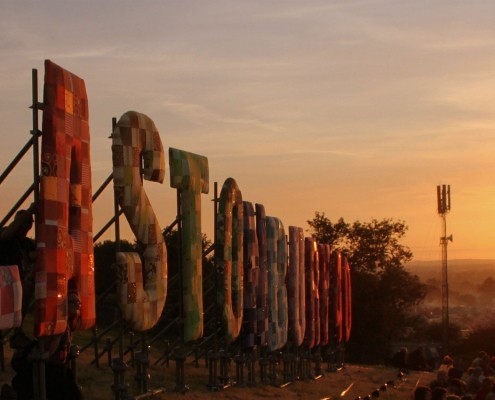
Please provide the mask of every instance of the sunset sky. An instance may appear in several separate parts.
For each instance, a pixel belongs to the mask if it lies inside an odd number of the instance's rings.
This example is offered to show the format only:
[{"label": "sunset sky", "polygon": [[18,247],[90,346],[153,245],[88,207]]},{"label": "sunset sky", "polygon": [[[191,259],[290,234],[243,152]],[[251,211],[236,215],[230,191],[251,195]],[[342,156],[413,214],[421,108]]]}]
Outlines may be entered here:
[{"label": "sunset sky", "polygon": [[[15,153],[28,141],[31,127],[31,69],[38,68],[40,100],[44,73],[43,60],[49,59],[84,79],[89,97],[93,184],[94,191],[111,172],[111,119],[133,109],[153,118],[166,149],[173,147],[204,155],[209,159],[210,193],[203,196],[203,230],[213,238],[213,181],[221,185],[228,176],[236,179],[245,200],[264,204],[267,214],[279,217],[287,229],[290,224],[308,229],[307,221],[319,210],[333,221],[341,217],[349,222],[388,218],[405,221],[409,229],[404,241],[418,260],[440,259],[441,220],[436,211],[436,185],[451,184],[453,209],[447,218],[447,232],[455,237],[449,248],[449,258],[495,258],[495,1],[295,0],[142,0],[41,1],[1,1],[0,6],[0,115],[3,142],[0,148],[0,171],[4,170]],[[163,228],[172,222],[176,214],[175,189],[170,188],[167,151],[167,171],[165,184],[145,183],[145,187]],[[30,155],[0,187],[0,216],[4,214],[32,181],[32,161]],[[94,233],[112,216],[112,193],[109,189],[94,205]],[[123,219],[124,235],[133,241]]]}]

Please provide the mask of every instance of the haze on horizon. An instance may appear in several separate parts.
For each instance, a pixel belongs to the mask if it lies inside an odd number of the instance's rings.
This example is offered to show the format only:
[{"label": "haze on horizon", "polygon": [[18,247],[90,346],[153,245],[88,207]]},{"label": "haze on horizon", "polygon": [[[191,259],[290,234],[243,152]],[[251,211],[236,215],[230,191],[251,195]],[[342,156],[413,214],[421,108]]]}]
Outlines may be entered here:
[{"label": "haze on horizon", "polygon": [[[449,258],[495,259],[495,180],[494,167],[495,141],[495,44],[495,2],[360,0],[256,0],[245,2],[239,0],[95,1],[32,0],[20,2],[0,2],[0,119],[4,133],[0,154],[1,172],[29,138],[31,126],[31,69],[38,69],[40,99],[42,91],[44,59],[49,59],[85,79],[89,99],[94,191],[111,172],[111,119],[133,109],[151,116],[161,134],[164,148],[173,147],[204,155],[209,159],[210,193],[203,196],[203,230],[213,239],[213,181],[221,185],[229,175],[237,180],[245,200],[264,204],[268,215],[279,216],[287,230],[290,224],[308,229],[307,221],[319,210],[335,221],[342,217],[348,222],[388,218],[403,220],[410,227],[403,243],[410,247],[416,259],[439,259],[441,223],[436,211],[436,185],[449,184],[452,189],[452,210],[447,219],[447,231],[455,237],[449,248]],[[175,190],[170,188],[168,164],[165,184],[144,184],[163,229],[175,219]],[[0,187],[2,217],[33,180],[29,156]],[[94,204],[95,233],[113,213],[111,189]]]}]

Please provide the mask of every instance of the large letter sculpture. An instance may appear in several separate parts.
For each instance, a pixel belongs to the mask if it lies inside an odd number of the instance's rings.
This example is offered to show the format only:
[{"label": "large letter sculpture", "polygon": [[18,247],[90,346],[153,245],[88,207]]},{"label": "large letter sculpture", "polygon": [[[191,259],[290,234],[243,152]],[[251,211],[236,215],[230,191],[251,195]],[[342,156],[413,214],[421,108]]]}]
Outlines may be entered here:
[{"label": "large letter sculpture", "polygon": [[152,120],[144,114],[131,111],[122,115],[112,134],[113,175],[115,196],[140,244],[144,245],[144,275],[142,270],[141,259],[137,253],[117,252],[118,281],[117,285],[118,301],[125,320],[130,324],[133,330],[142,331],[153,327],[159,319],[165,303],[167,291],[167,254],[162,232],[142,184],[142,172],[147,180],[162,183],[165,175],[164,152],[159,134]]},{"label": "large letter sculpture", "polygon": [[288,314],[287,291],[285,282],[287,271],[287,243],[284,228],[282,223],[277,217],[267,217],[267,258],[269,289],[269,307],[270,311],[269,332],[269,343],[268,347],[271,352],[282,348],[287,343],[288,329]]},{"label": "large letter sculpture", "polygon": [[259,252],[259,271],[257,291],[256,296],[257,318],[257,345],[264,346],[268,346],[269,322],[268,289],[267,251],[267,246],[266,215],[264,206],[260,204],[255,204],[256,222],[256,230]]},{"label": "large letter sculpture", "polygon": [[176,149],[170,147],[169,152],[170,179],[170,186],[177,189],[180,194],[181,222],[181,257],[184,330],[184,342],[195,340],[203,336],[203,301],[202,278],[202,242],[201,219],[201,193],[209,193],[209,178],[208,159],[203,156]]},{"label": "large letter sculpture", "polygon": [[329,307],[330,293],[329,289],[330,285],[330,267],[331,247],[327,244],[318,244],[319,264],[319,304],[320,326],[320,345],[323,346],[329,344]]},{"label": "large letter sculpture", "polygon": [[220,194],[217,224],[217,238],[215,258],[219,269],[221,282],[217,297],[217,304],[222,311],[222,322],[225,339],[230,343],[239,336],[242,323],[243,313],[243,211],[242,195],[234,178],[228,178],[224,183]]},{"label": "large letter sculpture", "polygon": [[90,139],[88,119],[88,102],[84,81],[80,78],[46,59],[43,107],[40,192],[39,205],[39,234],[37,240],[37,261],[35,281],[35,311],[34,332],[36,337],[63,333],[67,329],[68,317],[68,290],[73,291],[80,301],[79,313],[71,316],[70,325],[72,329],[87,329],[94,325],[95,319],[94,268],[93,254],[91,169],[90,160]]},{"label": "large letter sculpture", "polygon": [[244,288],[244,305],[243,316],[242,343],[244,348],[251,348],[256,345],[257,325],[257,302],[256,304],[259,272],[259,252],[255,221],[255,212],[252,203],[243,201],[244,211]]},{"label": "large letter sculpture", "polygon": [[304,236],[303,229],[298,227],[289,226],[289,259],[287,279],[287,284],[289,311],[289,333],[294,344],[299,347],[303,342],[306,326],[305,303],[306,305],[305,288],[305,269]]},{"label": "large letter sculpture", "polygon": [[351,279],[351,272],[349,263],[346,257],[343,257],[343,271],[342,275],[343,281],[342,287],[343,291],[343,299],[342,303],[343,309],[343,338],[345,342],[348,342],[350,339],[352,324],[352,302]]},{"label": "large letter sculpture", "polygon": [[318,283],[318,269],[319,261],[316,241],[312,238],[305,238],[305,267],[306,277],[305,281],[306,285],[306,323],[305,344],[310,349],[319,344],[320,331],[319,318],[319,306]]},{"label": "large letter sculpture", "polygon": [[340,344],[343,339],[343,328],[342,324],[343,320],[342,305],[342,257],[339,251],[333,251],[331,258],[331,267],[330,271],[331,275],[331,288],[330,297],[331,301],[330,318],[330,325],[329,327],[330,333],[334,339],[336,344]]}]

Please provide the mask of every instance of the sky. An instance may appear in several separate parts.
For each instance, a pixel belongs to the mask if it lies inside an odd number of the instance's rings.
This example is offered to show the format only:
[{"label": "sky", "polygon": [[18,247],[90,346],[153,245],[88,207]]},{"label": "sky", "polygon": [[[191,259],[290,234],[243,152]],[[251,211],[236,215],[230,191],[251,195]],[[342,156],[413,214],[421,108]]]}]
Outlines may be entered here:
[{"label": "sky", "polygon": [[[28,1],[0,0],[0,118],[3,140],[0,149],[0,171],[31,137],[32,68],[38,70],[40,100],[46,58],[85,79],[89,100],[93,186],[95,191],[111,172],[111,120],[132,109],[150,116],[158,129],[167,155],[167,175],[163,185],[145,182],[145,188],[162,228],[172,223],[176,215],[176,191],[170,187],[167,150],[170,146],[208,157],[210,193],[202,195],[202,230],[213,239],[213,186],[217,181],[219,190],[227,177],[236,179],[244,200],[264,204],[267,214],[281,219],[287,231],[290,225],[306,228],[317,210],[335,222],[342,217],[348,222],[388,219],[404,221],[409,228],[402,242],[412,250],[415,261],[440,259],[441,219],[436,210],[436,185],[450,184],[452,207],[447,217],[447,233],[454,236],[448,248],[448,258],[495,258],[495,30],[493,1],[295,0],[144,0]],[[32,182],[32,158],[28,155],[0,187],[0,216],[4,214]],[[109,188],[93,205],[95,234],[113,214],[112,192]],[[134,240],[123,219],[123,237]],[[113,239],[113,230],[103,237]]]}]

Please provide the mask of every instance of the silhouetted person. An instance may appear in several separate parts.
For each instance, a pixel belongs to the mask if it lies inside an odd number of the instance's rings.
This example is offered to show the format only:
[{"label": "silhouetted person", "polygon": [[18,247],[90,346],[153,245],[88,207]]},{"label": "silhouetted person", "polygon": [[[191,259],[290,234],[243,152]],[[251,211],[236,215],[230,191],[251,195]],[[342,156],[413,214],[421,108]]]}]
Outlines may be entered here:
[{"label": "silhouetted person", "polygon": [[482,369],[479,367],[473,368],[471,367],[468,372],[469,372],[469,376],[466,380],[466,392],[473,395],[477,393],[481,387],[482,384],[481,379],[482,373]]},{"label": "silhouetted person", "polygon": [[481,387],[478,391],[474,397],[474,400],[486,400],[486,399],[488,395],[492,390],[493,386],[493,381],[492,379],[487,377],[483,379]]},{"label": "silhouetted person", "polygon": [[425,370],[427,367],[423,349],[422,347],[418,347],[418,348],[409,354],[408,361],[408,367],[413,370]]},{"label": "silhouetted person", "polygon": [[453,394],[458,396],[462,396],[465,394],[466,386],[465,382],[461,379],[459,378],[450,378],[449,381],[447,389],[448,393],[448,395]]},{"label": "silhouetted person", "polygon": [[447,388],[448,384],[448,375],[446,371],[445,370],[441,370],[437,372],[437,378],[430,382],[430,388],[433,390],[437,387]]},{"label": "silhouetted person", "polygon": [[444,370],[448,375],[449,370],[454,367],[454,362],[451,356],[447,355],[446,354],[443,358],[441,363],[438,369],[439,371]]},{"label": "silhouetted person", "polygon": [[432,392],[430,388],[426,386],[418,386],[414,389],[413,396],[413,400],[431,400]]},{"label": "silhouetted person", "polygon": [[438,386],[433,389],[432,390],[432,395],[431,400],[445,400],[445,399],[447,395],[447,389],[444,387]]},{"label": "silhouetted person", "polygon": [[406,347],[402,347],[401,349],[394,354],[391,360],[392,365],[400,369],[405,369],[407,366],[408,351]]}]

